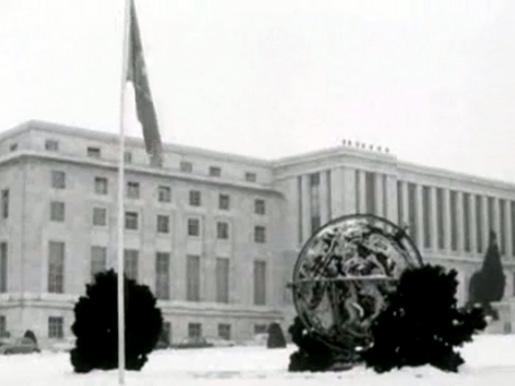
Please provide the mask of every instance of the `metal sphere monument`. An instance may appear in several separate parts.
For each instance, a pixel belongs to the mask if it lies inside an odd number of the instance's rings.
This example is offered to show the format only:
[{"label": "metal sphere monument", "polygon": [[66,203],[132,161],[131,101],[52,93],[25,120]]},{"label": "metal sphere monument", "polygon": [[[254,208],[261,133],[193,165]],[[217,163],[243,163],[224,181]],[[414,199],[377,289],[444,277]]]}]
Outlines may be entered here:
[{"label": "metal sphere monument", "polygon": [[299,317],[308,332],[328,346],[339,355],[341,362],[353,362],[356,348],[365,347],[370,343],[370,325],[380,312],[385,304],[385,295],[395,289],[396,283],[404,269],[422,265],[422,259],[414,243],[405,230],[386,219],[366,214],[356,214],[341,217],[331,221],[317,230],[304,245],[295,264],[291,286],[294,304]]}]

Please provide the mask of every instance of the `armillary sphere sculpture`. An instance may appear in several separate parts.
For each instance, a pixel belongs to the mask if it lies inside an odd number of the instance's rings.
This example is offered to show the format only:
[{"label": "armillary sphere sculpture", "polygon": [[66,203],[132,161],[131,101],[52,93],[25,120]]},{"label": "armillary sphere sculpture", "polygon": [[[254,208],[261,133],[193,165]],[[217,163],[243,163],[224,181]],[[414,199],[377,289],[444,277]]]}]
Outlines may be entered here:
[{"label": "armillary sphere sculpture", "polygon": [[415,245],[404,229],[383,218],[366,214],[345,215],[328,223],[317,230],[302,248],[294,268],[292,287],[294,304],[297,312],[307,330],[335,351],[346,361],[352,361],[352,351],[357,347],[363,347],[370,343],[369,325],[384,307],[386,294],[395,288],[396,282],[403,270],[409,267],[416,267],[422,264],[421,256]]}]

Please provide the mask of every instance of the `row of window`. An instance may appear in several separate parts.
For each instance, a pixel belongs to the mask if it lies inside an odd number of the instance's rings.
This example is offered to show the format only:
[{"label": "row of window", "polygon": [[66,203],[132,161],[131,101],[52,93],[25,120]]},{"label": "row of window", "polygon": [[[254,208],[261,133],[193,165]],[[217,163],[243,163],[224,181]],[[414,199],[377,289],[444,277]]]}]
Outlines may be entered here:
[{"label": "row of window", "polygon": [[[66,189],[66,174],[61,171],[52,171],[51,176],[51,186],[56,189]],[[108,179],[105,177],[95,177],[94,182],[94,192],[99,195],[108,195]],[[132,199],[140,199],[140,182],[128,181],[126,184],[126,197]],[[159,202],[168,203],[172,201],[172,192],[170,186],[160,185],[157,189],[157,197]],[[189,205],[198,207],[202,205],[202,193],[198,190],[189,190]],[[230,196],[227,194],[219,194],[218,203],[218,208],[221,210],[230,210]],[[254,213],[262,215],[266,214],[266,204],[264,199],[254,199]],[[4,199],[3,197],[4,191],[2,191],[2,204]],[[8,189],[7,191],[7,201],[8,199]]]},{"label": "row of window", "polygon": [[[101,147],[88,146],[86,149],[86,153],[88,157],[95,158],[101,158]],[[59,142],[56,140],[49,139],[45,141],[45,150],[50,151],[59,151]],[[181,172],[189,173],[193,173],[193,163],[189,161],[181,161],[179,167]],[[221,167],[217,166],[210,166],[208,172],[209,176],[214,177],[220,177],[222,173]],[[246,181],[251,182],[256,182],[257,178],[257,174],[253,172],[245,172],[244,176]],[[125,151],[124,157],[125,163],[132,163],[132,153],[129,151]]]},{"label": "row of window", "polygon": [[[65,243],[57,241],[50,241],[48,256],[48,293],[64,293]],[[155,256],[155,290],[157,299],[170,299],[170,252],[157,252]],[[186,301],[201,301],[201,257],[197,255],[186,255]],[[216,288],[215,301],[223,303],[229,303],[230,258],[217,257],[215,265],[215,284]],[[254,305],[266,305],[266,285],[267,279],[266,262],[261,260],[255,260],[253,268],[254,274]],[[91,278],[97,273],[107,269],[107,248],[102,246],[91,246]],[[139,268],[139,251],[134,249],[125,249],[124,254],[125,273],[130,279],[138,280]],[[7,278],[6,273],[6,263],[7,257],[5,252],[4,266],[0,266],[0,272],[6,276],[3,282],[4,290],[0,292],[5,292]]]}]

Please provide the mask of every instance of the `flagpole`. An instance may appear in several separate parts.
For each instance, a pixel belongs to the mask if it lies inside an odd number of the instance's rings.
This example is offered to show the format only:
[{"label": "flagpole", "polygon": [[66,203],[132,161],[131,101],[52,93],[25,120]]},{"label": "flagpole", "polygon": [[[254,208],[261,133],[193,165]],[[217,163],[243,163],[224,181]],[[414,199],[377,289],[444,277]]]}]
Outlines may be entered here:
[{"label": "flagpole", "polygon": [[118,171],[118,207],[117,220],[118,230],[117,265],[117,291],[118,331],[118,381],[119,385],[125,385],[125,313],[124,268],[124,196],[125,177],[124,175],[125,149],[125,127],[124,123],[125,111],[125,92],[127,79],[128,59],[128,41],[130,29],[130,12],[131,0],[124,0],[124,17],[123,21],[124,25],[123,34],[122,61],[122,69],[120,89],[119,120],[119,138]]}]

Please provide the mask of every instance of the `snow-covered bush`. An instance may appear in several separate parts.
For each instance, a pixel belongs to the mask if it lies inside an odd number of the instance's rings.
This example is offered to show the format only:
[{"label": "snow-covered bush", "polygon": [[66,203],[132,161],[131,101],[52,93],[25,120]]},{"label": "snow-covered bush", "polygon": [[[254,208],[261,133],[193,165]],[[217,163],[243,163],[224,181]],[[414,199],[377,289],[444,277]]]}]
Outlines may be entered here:
[{"label": "snow-covered bush", "polygon": [[429,364],[446,371],[456,371],[464,360],[455,348],[472,339],[472,334],[486,327],[483,313],[480,308],[463,309],[457,308],[456,291],[458,283],[455,270],[446,272],[443,267],[426,265],[420,268],[406,270],[401,276],[396,291],[387,297],[386,307],[372,324],[371,329],[374,344],[361,354],[367,366],[372,367],[378,372],[388,371],[395,367],[414,366]]},{"label": "snow-covered bush", "polygon": [[[75,321],[71,328],[76,337],[76,346],[71,352],[71,362],[76,372],[87,372],[93,369],[112,369],[118,367],[117,291],[117,274],[111,270],[95,275],[95,282],[86,286],[86,296],[81,297],[74,307]],[[125,278],[125,315],[126,369],[140,370],[147,360],[147,356],[154,348],[159,338],[162,326],[162,319],[161,312],[156,306],[156,300],[148,286],[138,284],[133,280]]]}]

